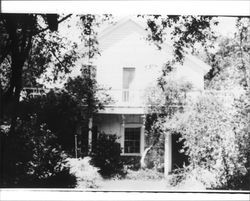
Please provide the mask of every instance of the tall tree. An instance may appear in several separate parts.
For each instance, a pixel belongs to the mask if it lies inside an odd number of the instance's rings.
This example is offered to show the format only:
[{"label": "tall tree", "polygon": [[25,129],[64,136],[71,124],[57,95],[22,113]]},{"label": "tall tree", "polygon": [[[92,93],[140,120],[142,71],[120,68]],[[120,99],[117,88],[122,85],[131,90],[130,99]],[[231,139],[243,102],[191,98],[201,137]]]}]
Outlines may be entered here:
[{"label": "tall tree", "polygon": [[[60,20],[57,14],[0,14],[1,34],[1,47],[0,60],[1,72],[0,70],[1,77],[3,77],[5,82],[1,81],[1,95],[1,120],[3,117],[3,108],[7,108],[7,106],[11,104],[12,112],[12,129],[14,128],[16,120],[17,114],[17,110],[23,83],[23,78],[25,75],[25,64],[27,69],[33,68],[36,72],[40,72],[39,71],[36,66],[32,65],[30,62],[32,58],[31,55],[31,50],[35,51],[35,54],[40,53],[40,56],[43,56],[40,45],[44,45],[43,47],[47,45],[46,40],[47,35],[52,32],[57,31],[59,22],[60,23],[72,15],[63,16]],[[49,52],[54,56],[61,53],[56,52],[57,48],[54,49]],[[54,41],[54,43],[51,41],[50,47],[58,47],[58,43]],[[46,63],[42,63],[40,59],[40,66]],[[65,61],[70,59],[66,56]],[[51,60],[51,57],[46,58]],[[27,78],[30,76],[26,74]],[[42,58],[46,61],[45,57]],[[58,62],[62,64],[62,61]],[[69,68],[65,68],[66,71]]]}]

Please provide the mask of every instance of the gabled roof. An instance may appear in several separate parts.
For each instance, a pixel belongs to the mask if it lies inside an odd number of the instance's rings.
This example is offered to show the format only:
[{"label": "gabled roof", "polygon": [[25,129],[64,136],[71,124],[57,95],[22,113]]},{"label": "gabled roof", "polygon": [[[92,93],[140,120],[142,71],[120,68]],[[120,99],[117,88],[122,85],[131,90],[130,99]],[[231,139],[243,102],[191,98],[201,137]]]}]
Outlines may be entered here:
[{"label": "gabled roof", "polygon": [[[100,33],[98,38],[99,42],[104,44],[102,47],[102,51],[105,51],[105,49],[113,45],[117,42],[125,37],[129,34],[135,32],[139,33],[140,34],[144,37],[147,33],[145,29],[143,24],[139,22],[139,23],[134,20],[131,18],[123,18],[116,23],[110,26],[105,29]],[[186,54],[185,58],[194,64],[193,68],[203,72],[203,74],[206,74],[211,68],[211,66],[210,66],[197,57],[190,54]],[[168,50],[168,51],[173,49],[171,45],[166,43],[163,47],[163,49]],[[104,41],[107,39],[111,36],[112,32],[113,34],[117,33],[112,39],[113,40],[109,39],[111,41]],[[131,26],[130,28],[124,29],[124,32],[120,33],[118,33],[118,30],[124,28],[128,27]]]},{"label": "gabled roof", "polygon": [[137,33],[140,35],[145,36],[146,34],[146,32],[144,28],[136,22],[133,20],[129,18],[124,18],[116,23],[111,25],[105,29],[99,34],[98,35],[98,41],[100,46],[100,50],[103,51],[104,51],[118,42],[126,37],[132,33]]},{"label": "gabled roof", "polygon": [[211,68],[211,66],[210,66],[197,57],[190,54],[186,56],[187,58],[188,59],[192,62],[199,66],[203,71],[205,75]]},{"label": "gabled roof", "polygon": [[115,31],[121,27],[130,24],[134,25],[134,28],[136,28],[132,31],[137,31],[142,34],[144,33],[145,35],[145,30],[142,25],[141,25],[130,18],[124,18],[115,23],[105,29],[100,33],[98,38],[101,40],[114,31]]}]

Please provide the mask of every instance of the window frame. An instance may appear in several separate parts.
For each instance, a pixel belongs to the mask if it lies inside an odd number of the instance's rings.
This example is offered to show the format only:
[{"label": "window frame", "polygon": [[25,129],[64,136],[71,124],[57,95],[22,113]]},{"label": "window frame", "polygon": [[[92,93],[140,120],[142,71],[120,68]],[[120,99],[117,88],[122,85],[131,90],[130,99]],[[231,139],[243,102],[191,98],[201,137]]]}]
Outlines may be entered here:
[{"label": "window frame", "polygon": [[[130,128],[132,127],[126,127],[124,133],[124,153],[127,154],[136,154],[140,153],[141,141],[141,129],[140,127],[136,127]],[[133,150],[131,151],[127,150],[129,152],[126,152],[126,148],[127,149],[128,149],[130,148]],[[126,147],[126,144],[131,144],[127,146],[129,147]],[[129,130],[131,131],[128,131]]]},{"label": "window frame", "polygon": [[[126,124],[123,126],[122,139],[122,151],[121,155],[126,156],[141,156],[143,147],[144,147],[143,138],[144,140],[143,135],[143,125],[141,124],[135,123],[137,124]],[[127,128],[140,128],[140,149],[138,153],[125,153],[125,129]]]}]

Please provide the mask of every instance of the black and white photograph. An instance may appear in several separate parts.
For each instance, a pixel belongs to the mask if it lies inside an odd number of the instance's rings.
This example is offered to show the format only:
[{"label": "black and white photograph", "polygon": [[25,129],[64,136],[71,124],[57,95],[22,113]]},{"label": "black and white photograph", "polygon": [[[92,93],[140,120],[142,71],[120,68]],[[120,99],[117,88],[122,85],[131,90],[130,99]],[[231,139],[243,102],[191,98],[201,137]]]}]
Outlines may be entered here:
[{"label": "black and white photograph", "polygon": [[171,13],[146,13],[126,14],[85,12],[84,8],[82,13],[46,12],[0,13],[0,189],[74,189],[82,191],[153,192],[182,191],[203,192],[216,190],[246,192],[250,192],[250,102],[250,17],[245,15],[203,15]]}]

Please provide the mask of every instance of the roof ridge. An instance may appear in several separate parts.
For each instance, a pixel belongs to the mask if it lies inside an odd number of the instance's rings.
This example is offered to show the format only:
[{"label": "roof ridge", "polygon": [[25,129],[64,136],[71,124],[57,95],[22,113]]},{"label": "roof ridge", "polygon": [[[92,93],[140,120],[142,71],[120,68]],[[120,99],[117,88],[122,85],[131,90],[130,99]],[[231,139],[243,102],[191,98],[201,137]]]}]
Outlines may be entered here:
[{"label": "roof ridge", "polygon": [[145,29],[138,23],[130,17],[125,17],[123,18],[118,21],[113,25],[110,26],[106,28],[99,34],[98,34],[99,39],[103,38],[104,36],[111,32],[120,27],[126,23],[130,21],[136,25],[143,30]]}]

